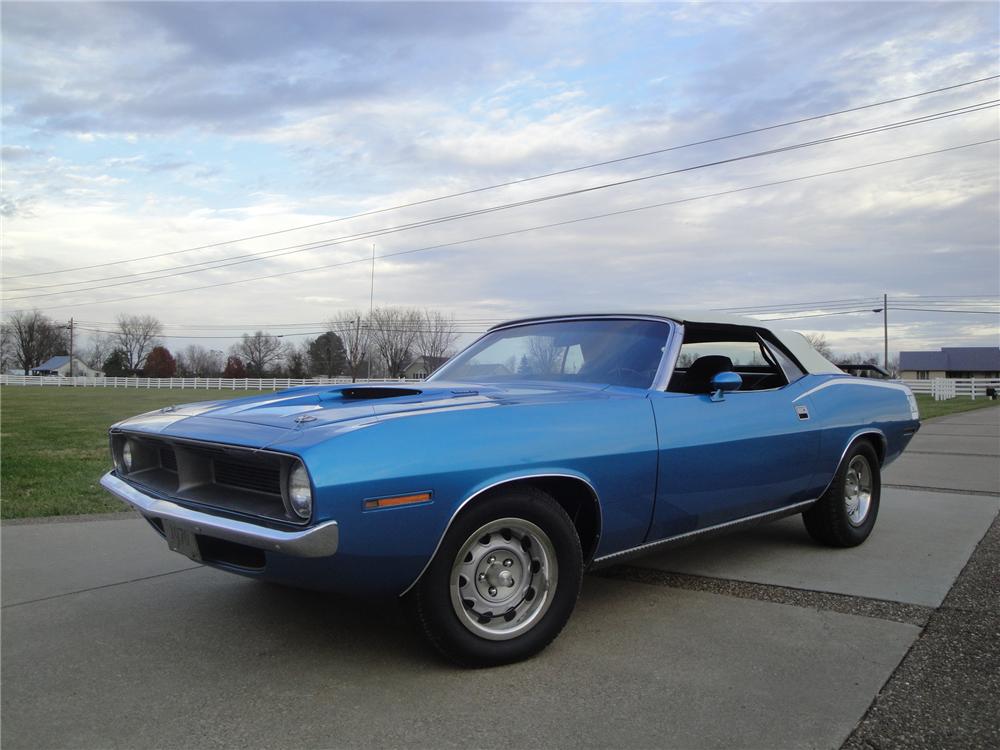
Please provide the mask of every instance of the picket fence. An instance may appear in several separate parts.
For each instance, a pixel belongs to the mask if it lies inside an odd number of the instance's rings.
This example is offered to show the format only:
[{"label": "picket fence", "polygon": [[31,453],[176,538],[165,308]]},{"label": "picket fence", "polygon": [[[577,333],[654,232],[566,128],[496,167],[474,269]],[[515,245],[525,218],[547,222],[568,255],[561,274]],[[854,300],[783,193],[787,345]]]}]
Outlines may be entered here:
[{"label": "picket fence", "polygon": [[[32,376],[5,374],[0,376],[0,385],[51,387],[76,387],[166,389],[278,390],[298,386],[378,382],[413,383],[422,381],[412,379],[376,380],[360,379],[353,381],[348,377],[294,379],[290,378],[160,378]],[[995,394],[1000,394],[1000,379],[935,379],[931,380],[906,380],[892,381],[904,383],[916,394],[927,394],[938,400],[960,397],[982,398],[989,396],[988,388]]]},{"label": "picket fence", "polygon": [[353,381],[348,377],[326,377],[302,379],[288,378],[164,378],[57,376],[32,376],[5,374],[0,376],[0,385],[55,387],[135,388],[142,389],[212,389],[235,390],[276,390],[307,385],[321,385],[378,382],[409,383],[421,381],[409,379],[376,380],[360,379]]}]

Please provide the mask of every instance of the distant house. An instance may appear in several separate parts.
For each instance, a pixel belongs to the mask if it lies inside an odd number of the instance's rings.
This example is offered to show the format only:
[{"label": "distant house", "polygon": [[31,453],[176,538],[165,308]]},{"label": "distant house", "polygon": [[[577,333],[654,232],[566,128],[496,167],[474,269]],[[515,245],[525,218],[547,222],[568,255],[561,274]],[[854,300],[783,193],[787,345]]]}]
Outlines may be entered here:
[{"label": "distant house", "polygon": [[426,378],[449,359],[446,357],[418,357],[405,367],[403,371],[403,377],[410,379],[416,379],[420,380]]},{"label": "distant house", "polygon": [[[70,376],[70,357],[66,355],[52,357],[48,360],[30,371],[32,375],[49,375]],[[73,375],[77,376],[96,377],[103,377],[103,372],[98,371],[89,367],[75,356],[73,359]]]},{"label": "distant house", "polygon": [[921,380],[941,378],[1000,378],[1000,347],[954,347],[943,348],[939,351],[900,351],[899,368],[901,378]]}]

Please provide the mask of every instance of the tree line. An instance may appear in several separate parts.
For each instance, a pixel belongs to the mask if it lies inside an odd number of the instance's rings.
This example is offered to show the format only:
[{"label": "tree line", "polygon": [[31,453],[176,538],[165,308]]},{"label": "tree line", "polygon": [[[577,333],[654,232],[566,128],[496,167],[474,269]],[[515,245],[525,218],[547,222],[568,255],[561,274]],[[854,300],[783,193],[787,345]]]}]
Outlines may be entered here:
[{"label": "tree line", "polygon": [[[330,318],[323,333],[298,341],[263,330],[245,333],[227,351],[192,344],[173,352],[164,344],[164,325],[152,315],[117,315],[115,330],[92,333],[86,345],[76,344],[74,355],[90,367],[110,376],[177,377],[224,377],[229,378],[347,376],[353,379],[372,377],[402,378],[412,363],[420,359],[419,370],[426,375],[448,359],[458,338],[454,317],[435,310],[398,307],[381,307],[365,313],[359,310],[341,311]],[[1,327],[0,355],[3,372],[16,369],[28,374],[53,356],[69,354],[69,327],[37,310],[10,314]]]}]

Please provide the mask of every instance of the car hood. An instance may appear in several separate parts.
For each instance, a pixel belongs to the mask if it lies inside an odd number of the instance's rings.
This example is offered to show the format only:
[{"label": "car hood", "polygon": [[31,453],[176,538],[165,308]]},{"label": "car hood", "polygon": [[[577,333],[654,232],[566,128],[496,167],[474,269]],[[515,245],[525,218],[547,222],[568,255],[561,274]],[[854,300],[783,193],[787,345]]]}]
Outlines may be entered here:
[{"label": "car hood", "polygon": [[338,423],[374,423],[387,419],[433,411],[490,407],[523,403],[546,403],[610,397],[607,385],[546,383],[488,384],[441,383],[413,384],[387,383],[309,386],[294,388],[276,393],[229,400],[202,402],[167,407],[120,423],[115,427],[155,432],[166,432],[181,436],[186,420],[204,424],[207,419],[221,427],[223,422],[257,425],[279,430],[305,431]]}]

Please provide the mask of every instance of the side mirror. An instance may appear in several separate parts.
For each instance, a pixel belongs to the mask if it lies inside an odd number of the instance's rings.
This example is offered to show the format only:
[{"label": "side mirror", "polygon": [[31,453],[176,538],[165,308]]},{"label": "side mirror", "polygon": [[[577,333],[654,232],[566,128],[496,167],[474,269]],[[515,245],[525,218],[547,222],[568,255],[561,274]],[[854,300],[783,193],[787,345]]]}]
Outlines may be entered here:
[{"label": "side mirror", "polygon": [[742,378],[738,373],[731,371],[723,371],[713,376],[710,382],[712,390],[711,401],[723,401],[725,392],[738,390],[742,384]]}]

